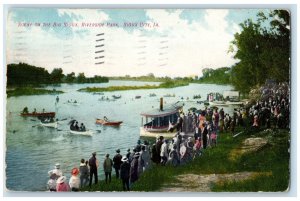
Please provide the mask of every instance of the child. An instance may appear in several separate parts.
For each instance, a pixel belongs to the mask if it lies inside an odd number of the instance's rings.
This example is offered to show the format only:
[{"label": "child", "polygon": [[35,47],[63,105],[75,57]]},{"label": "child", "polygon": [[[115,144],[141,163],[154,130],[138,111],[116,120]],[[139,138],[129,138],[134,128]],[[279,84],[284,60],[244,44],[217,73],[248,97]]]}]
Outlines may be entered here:
[{"label": "child", "polygon": [[71,189],[71,190],[76,192],[79,191],[80,181],[79,176],[78,178],[79,170],[78,168],[73,168],[71,172],[72,175],[69,181],[69,185]]},{"label": "child", "polygon": [[59,192],[65,192],[70,191],[70,187],[69,186],[67,182],[66,184],[66,177],[64,176],[62,176],[58,178],[56,183],[57,183],[56,187],[56,191]]},{"label": "child", "polygon": [[52,192],[56,192],[56,183],[57,175],[54,173],[53,172],[50,176],[50,178],[47,184],[47,188]]}]

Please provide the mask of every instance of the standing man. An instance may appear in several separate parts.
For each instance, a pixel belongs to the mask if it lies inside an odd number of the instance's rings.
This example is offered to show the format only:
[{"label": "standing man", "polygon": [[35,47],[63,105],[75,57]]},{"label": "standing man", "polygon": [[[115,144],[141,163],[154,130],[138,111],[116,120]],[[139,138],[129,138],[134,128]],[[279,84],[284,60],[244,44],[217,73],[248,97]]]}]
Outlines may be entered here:
[{"label": "standing man", "polygon": [[124,191],[129,191],[129,186],[130,170],[130,165],[128,161],[128,158],[124,156],[122,159],[122,163],[123,162],[120,167],[120,176],[122,180],[123,188]]},{"label": "standing man", "polygon": [[98,182],[98,178],[97,169],[99,165],[99,164],[96,158],[96,152],[94,152],[93,151],[92,156],[89,160],[90,172],[90,179],[89,186],[91,187],[93,176],[94,174],[95,180],[95,184],[99,183]]},{"label": "standing man", "polygon": [[122,163],[121,159],[122,161],[122,155],[120,153],[120,149],[117,149],[116,152],[116,154],[113,159],[114,166],[113,164],[116,174],[116,178],[118,179],[119,178],[120,168],[120,167]]},{"label": "standing man", "polygon": [[106,154],[106,157],[103,164],[103,168],[105,173],[105,180],[107,185],[107,182],[109,176],[109,182],[111,182],[111,174],[112,170],[113,162],[109,157],[109,154]]},{"label": "standing man", "polygon": [[208,131],[205,123],[202,123],[201,133],[202,137],[203,144],[202,142],[202,144],[204,149],[206,149],[207,143],[207,137]]}]

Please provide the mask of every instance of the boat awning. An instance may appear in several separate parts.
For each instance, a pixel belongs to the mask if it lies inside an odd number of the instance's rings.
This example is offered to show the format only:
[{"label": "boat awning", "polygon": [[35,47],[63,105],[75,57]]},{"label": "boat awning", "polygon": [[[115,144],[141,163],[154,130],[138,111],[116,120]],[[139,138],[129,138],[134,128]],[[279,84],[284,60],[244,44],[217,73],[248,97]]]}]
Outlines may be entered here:
[{"label": "boat awning", "polygon": [[176,104],[164,106],[164,109],[162,111],[158,108],[152,110],[147,112],[143,112],[142,111],[141,116],[150,117],[162,117],[171,115],[176,113],[183,107],[183,103],[178,103]]}]

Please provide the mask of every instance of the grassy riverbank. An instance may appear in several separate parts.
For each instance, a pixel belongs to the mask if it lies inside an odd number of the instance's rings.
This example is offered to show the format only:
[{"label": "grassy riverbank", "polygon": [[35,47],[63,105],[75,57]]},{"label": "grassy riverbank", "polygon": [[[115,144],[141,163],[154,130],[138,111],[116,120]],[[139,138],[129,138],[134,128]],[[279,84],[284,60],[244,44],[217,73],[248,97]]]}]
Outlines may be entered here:
[{"label": "grassy riverbank", "polygon": [[[232,138],[231,134],[222,134],[218,141],[218,146],[206,149],[204,153],[201,157],[197,158],[187,165],[175,167],[155,165],[149,170],[142,174],[138,181],[132,187],[131,191],[145,191],[147,192],[160,191],[164,186],[171,187],[178,181],[177,175],[193,174],[197,175],[201,174],[224,174],[240,172],[257,172],[259,176],[237,182],[228,181],[218,182],[210,184],[211,191],[216,192],[253,192],[262,191],[269,192],[284,191],[288,189],[290,176],[289,167],[290,153],[288,152],[289,146],[290,133],[285,130],[279,130],[275,131],[271,131],[255,133],[242,134],[235,138]],[[260,137],[268,139],[268,144],[258,151],[242,155],[233,160],[229,157],[234,149],[239,150],[241,145],[242,141],[250,137]],[[107,185],[102,181],[97,185],[93,185],[92,188],[87,187],[81,191],[122,191],[122,187],[121,180],[117,180],[113,178],[112,183]]]},{"label": "grassy riverbank", "polygon": [[59,94],[64,93],[63,91],[53,90],[42,89],[38,88],[24,87],[17,87],[19,88],[9,89],[7,91],[7,97],[18,96],[23,96],[36,95],[53,94]]},{"label": "grassy riverbank", "polygon": [[77,91],[86,92],[106,92],[117,91],[130,90],[149,89],[168,88],[172,88],[184,86],[190,85],[188,81],[180,80],[171,80],[166,82],[165,82],[158,85],[152,85],[134,86],[118,86],[100,87],[89,87],[80,89]]}]

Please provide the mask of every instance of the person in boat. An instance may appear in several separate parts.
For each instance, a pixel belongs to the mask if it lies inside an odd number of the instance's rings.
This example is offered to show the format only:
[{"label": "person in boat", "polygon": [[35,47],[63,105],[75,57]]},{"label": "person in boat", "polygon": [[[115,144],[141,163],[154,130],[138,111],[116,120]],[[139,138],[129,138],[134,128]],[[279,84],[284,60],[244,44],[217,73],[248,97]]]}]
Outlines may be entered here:
[{"label": "person in boat", "polygon": [[107,117],[105,115],[103,118],[105,121],[109,121]]},{"label": "person in boat", "polygon": [[117,180],[119,177],[120,167],[122,163],[121,158],[122,160],[122,155],[120,153],[120,149],[117,149],[116,152],[116,154],[113,158],[113,166],[115,170]]},{"label": "person in boat", "polygon": [[79,129],[78,123],[77,120],[74,127],[77,132]]},{"label": "person in boat", "polygon": [[51,116],[49,122],[52,123],[54,122],[54,118],[52,117]]},{"label": "person in boat", "polygon": [[42,113],[45,113],[45,109],[43,107]]},{"label": "person in boat", "polygon": [[24,114],[28,114],[29,113],[27,105],[23,110],[22,113]]},{"label": "person in boat", "polygon": [[74,99],[74,103],[77,103],[76,99],[75,101]]},{"label": "person in boat", "polygon": [[56,99],[56,103],[60,102],[59,101],[59,97],[57,95]]},{"label": "person in boat", "polygon": [[33,114],[37,113],[36,112],[36,108],[34,108]]},{"label": "person in boat", "polygon": [[86,130],[85,126],[82,122],[81,125],[79,129],[81,130],[79,131],[86,131]]}]

